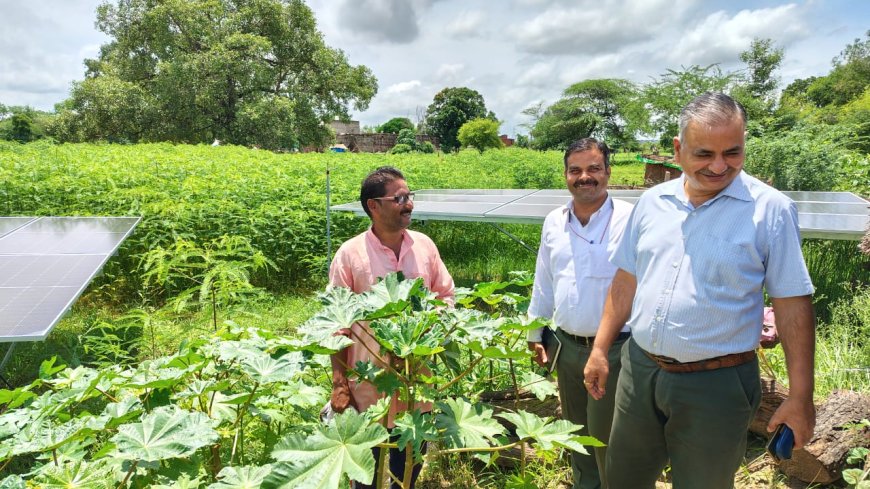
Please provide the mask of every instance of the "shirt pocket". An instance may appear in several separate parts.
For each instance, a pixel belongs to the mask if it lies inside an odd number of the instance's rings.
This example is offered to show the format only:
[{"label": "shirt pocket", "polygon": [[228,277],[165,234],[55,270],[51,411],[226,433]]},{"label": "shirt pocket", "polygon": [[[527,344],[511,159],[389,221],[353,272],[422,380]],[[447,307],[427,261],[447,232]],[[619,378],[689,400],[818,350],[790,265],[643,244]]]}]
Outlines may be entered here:
[{"label": "shirt pocket", "polygon": [[745,293],[754,288],[752,284],[759,283],[763,279],[764,271],[763,265],[753,252],[752,244],[746,243],[734,243],[712,235],[705,235],[700,244],[705,248],[693,257],[694,267],[694,273],[703,277],[704,281],[708,286],[732,289],[736,292],[741,291]]}]

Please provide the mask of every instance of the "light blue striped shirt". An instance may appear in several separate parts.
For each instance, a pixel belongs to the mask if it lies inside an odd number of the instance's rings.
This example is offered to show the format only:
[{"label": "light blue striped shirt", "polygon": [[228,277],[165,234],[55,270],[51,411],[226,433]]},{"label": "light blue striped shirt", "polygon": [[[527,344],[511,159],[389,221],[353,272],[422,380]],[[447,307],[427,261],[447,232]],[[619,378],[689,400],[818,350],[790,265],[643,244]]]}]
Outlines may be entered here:
[{"label": "light blue striped shirt", "polygon": [[651,353],[672,357],[682,362],[694,361],[755,349],[760,339],[763,310],[763,288],[772,297],[781,298],[808,295],[814,291],[801,251],[796,205],[788,197],[742,171],[732,183],[715,197],[694,209],[683,188],[685,176],[657,186],[643,193],[631,214],[622,241],[611,257],[613,264],[637,277],[637,289],[629,322],[633,336],[640,347]]}]

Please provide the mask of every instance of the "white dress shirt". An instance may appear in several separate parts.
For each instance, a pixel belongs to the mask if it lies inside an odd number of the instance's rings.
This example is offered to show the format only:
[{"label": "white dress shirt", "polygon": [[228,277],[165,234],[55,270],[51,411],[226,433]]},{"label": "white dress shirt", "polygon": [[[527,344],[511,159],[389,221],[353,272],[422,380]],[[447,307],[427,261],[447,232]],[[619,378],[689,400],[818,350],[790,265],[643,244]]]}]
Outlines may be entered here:
[{"label": "white dress shirt", "polygon": [[[590,216],[588,223],[584,227],[574,214],[572,201],[548,214],[543,225],[540,246],[538,252],[532,297],[528,312],[531,317],[551,318],[557,327],[573,335],[588,337],[595,336],[600,322],[608,289],[617,268],[607,259],[620,241],[632,208],[631,204],[608,197],[601,208]],[[528,341],[541,342],[541,328],[528,332]]]}]

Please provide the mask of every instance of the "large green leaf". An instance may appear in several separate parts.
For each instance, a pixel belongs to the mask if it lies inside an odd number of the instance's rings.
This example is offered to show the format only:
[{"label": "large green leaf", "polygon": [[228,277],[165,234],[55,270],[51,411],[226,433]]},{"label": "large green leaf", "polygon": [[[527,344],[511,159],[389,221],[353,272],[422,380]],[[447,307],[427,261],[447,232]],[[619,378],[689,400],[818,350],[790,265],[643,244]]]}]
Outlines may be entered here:
[{"label": "large green leaf", "polygon": [[271,465],[261,466],[225,467],[218,473],[217,478],[218,482],[209,485],[207,489],[258,489],[272,470]]},{"label": "large green leaf", "polygon": [[35,480],[40,488],[47,489],[73,489],[77,488],[88,489],[106,489],[115,487],[113,468],[106,459],[89,463],[84,461],[67,462],[59,465],[51,464],[44,466]]},{"label": "large green leaf", "polygon": [[376,284],[367,292],[361,296],[360,300],[368,312],[365,318],[370,319],[380,318],[399,314],[410,306],[413,298],[421,299],[425,294],[422,279],[406,280],[400,272],[389,274]]},{"label": "large green leaf", "polygon": [[128,387],[153,389],[166,388],[170,388],[179,384],[185,379],[187,372],[183,369],[175,367],[165,367],[158,362],[150,361],[147,360],[141,363],[127,383]]},{"label": "large green leaf", "polygon": [[422,444],[427,441],[438,441],[438,435],[433,417],[430,413],[423,414],[418,410],[414,410],[413,413],[405,412],[395,420],[395,427],[392,431],[393,436],[398,435],[397,445],[399,449],[404,449],[410,444],[413,448],[414,457],[416,461],[422,462]]},{"label": "large green leaf", "polygon": [[254,356],[253,355],[244,357],[241,361],[243,371],[252,377],[252,379],[260,384],[267,384],[279,382],[290,382],[302,369],[302,364],[303,360],[299,352],[290,352],[276,359],[264,353]]},{"label": "large green leaf", "polygon": [[558,395],[558,389],[556,384],[532,371],[527,370],[520,375],[520,384],[522,388],[528,390],[540,400],[543,401],[546,397]]},{"label": "large green leaf", "polygon": [[26,487],[25,481],[18,475],[12,475],[8,476],[1,481],[0,482],[0,489],[25,489]]},{"label": "large green leaf", "polygon": [[502,413],[498,416],[516,425],[516,434],[521,439],[533,439],[542,450],[551,450],[555,448],[566,448],[584,454],[589,454],[584,445],[591,446],[604,446],[600,441],[588,436],[580,436],[575,433],[583,427],[564,420],[558,420],[554,421],[550,418],[542,418],[534,414],[521,410],[516,413]]},{"label": "large green leaf", "polygon": [[342,477],[345,473],[350,479],[370,484],[373,479],[375,461],[371,451],[373,447],[387,439],[389,435],[384,427],[378,424],[370,424],[366,418],[350,408],[343,413],[336,415],[327,426],[318,426],[315,432],[307,437],[297,434],[289,435],[278,444],[272,454],[279,463],[274,465],[274,469],[265,480],[262,487],[269,488],[303,489],[308,488],[337,488]]},{"label": "large green leaf", "polygon": [[304,408],[322,404],[325,398],[328,394],[325,389],[317,385],[312,385],[301,380],[292,381],[281,385],[276,395],[284,400],[291,405]]},{"label": "large green leaf", "polygon": [[36,396],[37,395],[29,390],[33,387],[29,385],[28,386],[20,387],[13,390],[0,389],[0,405],[6,405],[6,409],[15,409]]},{"label": "large green leaf", "polygon": [[217,441],[218,435],[211,426],[211,421],[204,413],[190,412],[172,406],[158,408],[143,417],[141,422],[119,426],[118,432],[111,440],[116,446],[115,457],[127,460],[154,461],[189,456],[199,448]]},{"label": "large green leaf", "polygon": [[297,331],[301,339],[288,345],[288,346],[306,349],[318,353],[332,353],[340,350],[353,343],[348,337],[336,334],[341,330],[350,329],[354,323],[364,319],[365,315],[365,309],[359,298],[348,289],[336,286],[320,297],[325,306],[314,316],[299,327]]},{"label": "large green leaf", "polygon": [[439,412],[436,418],[436,424],[444,439],[446,445],[452,448],[482,448],[489,447],[494,440],[496,436],[504,434],[505,430],[503,426],[493,418],[492,409],[479,404],[472,404],[463,399],[448,399],[437,404]]},{"label": "large green leaf", "polygon": [[434,329],[433,324],[437,320],[433,313],[419,313],[421,314],[405,315],[393,318],[375,320],[369,325],[382,348],[390,352],[396,357],[405,358],[411,355],[421,356],[432,355],[445,349],[440,345],[443,341],[443,335],[436,334],[440,329]]}]

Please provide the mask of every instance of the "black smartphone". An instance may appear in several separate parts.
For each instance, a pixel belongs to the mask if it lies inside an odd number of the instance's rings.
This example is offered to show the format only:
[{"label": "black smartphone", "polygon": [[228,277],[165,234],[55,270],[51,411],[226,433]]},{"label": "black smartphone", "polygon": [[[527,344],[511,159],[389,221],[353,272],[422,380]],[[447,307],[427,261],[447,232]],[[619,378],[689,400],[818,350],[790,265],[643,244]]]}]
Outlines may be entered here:
[{"label": "black smartphone", "polygon": [[794,445],[794,435],[792,430],[785,424],[779,424],[769,440],[766,447],[768,452],[774,459],[777,462],[791,458]]}]

